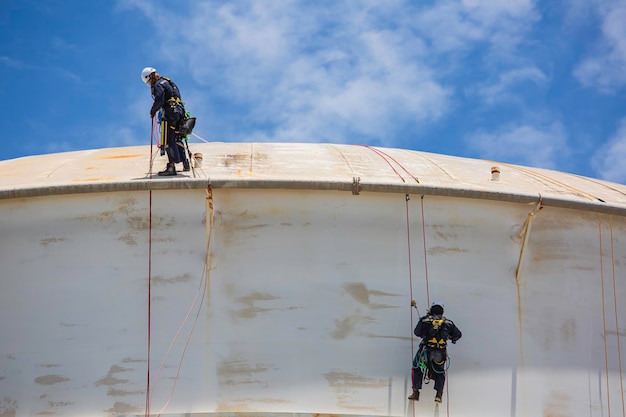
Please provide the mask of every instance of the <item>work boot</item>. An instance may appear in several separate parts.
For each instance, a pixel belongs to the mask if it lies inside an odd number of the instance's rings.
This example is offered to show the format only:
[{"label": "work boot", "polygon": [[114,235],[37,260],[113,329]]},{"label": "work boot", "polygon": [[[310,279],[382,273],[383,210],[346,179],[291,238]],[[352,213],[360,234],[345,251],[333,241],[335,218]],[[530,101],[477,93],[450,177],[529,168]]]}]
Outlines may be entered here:
[{"label": "work boot", "polygon": [[164,170],[159,172],[158,173],[159,176],[173,176],[177,175],[177,174],[174,163],[168,163],[168,164]]},{"label": "work boot", "polygon": [[413,393],[407,398],[410,400],[418,401],[419,399],[419,395],[420,393],[418,389],[413,389]]},{"label": "work boot", "polygon": [[437,403],[441,403],[442,401],[442,390],[438,390],[435,397],[435,402]]},{"label": "work boot", "polygon": [[190,171],[190,164],[188,159],[186,159],[182,161],[183,165],[183,171],[188,172],[186,171]]}]

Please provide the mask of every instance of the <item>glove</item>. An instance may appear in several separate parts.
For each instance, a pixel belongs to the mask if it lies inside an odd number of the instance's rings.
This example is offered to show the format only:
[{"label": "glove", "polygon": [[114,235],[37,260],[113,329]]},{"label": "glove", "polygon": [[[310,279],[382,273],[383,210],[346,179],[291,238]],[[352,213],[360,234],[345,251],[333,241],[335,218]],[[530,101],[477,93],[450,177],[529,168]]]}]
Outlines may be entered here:
[{"label": "glove", "polygon": [[154,115],[151,111],[149,114],[151,119],[155,118],[154,117]]},{"label": "glove", "polygon": [[454,344],[458,341],[455,339],[454,339],[452,340],[452,344]]}]

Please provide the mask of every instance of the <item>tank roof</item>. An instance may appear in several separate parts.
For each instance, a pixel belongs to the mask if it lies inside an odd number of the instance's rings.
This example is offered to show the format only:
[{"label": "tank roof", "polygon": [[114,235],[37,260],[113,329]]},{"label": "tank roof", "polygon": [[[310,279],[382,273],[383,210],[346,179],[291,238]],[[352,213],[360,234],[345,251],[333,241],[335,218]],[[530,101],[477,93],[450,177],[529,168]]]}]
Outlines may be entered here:
[{"label": "tank roof", "polygon": [[202,166],[189,172],[180,172],[176,177],[160,177],[155,174],[165,166],[166,157],[160,156],[157,148],[149,145],[88,150],[32,156],[0,161],[0,199],[53,195],[130,190],[182,189],[219,188],[279,188],[350,191],[354,194],[369,192],[389,192],[474,198],[513,202],[534,203],[622,215],[626,215],[626,186],[610,182],[552,170],[526,167],[499,162],[442,155],[411,150],[354,145],[307,143],[251,143],[213,142],[190,145],[191,151],[202,155]]}]

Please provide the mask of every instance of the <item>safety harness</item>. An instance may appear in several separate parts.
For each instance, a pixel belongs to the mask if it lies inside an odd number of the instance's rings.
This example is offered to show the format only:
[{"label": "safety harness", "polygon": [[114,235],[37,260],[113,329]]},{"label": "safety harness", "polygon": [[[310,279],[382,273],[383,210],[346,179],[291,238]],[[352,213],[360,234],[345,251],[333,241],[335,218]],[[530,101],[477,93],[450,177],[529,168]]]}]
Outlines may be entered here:
[{"label": "safety harness", "polygon": [[426,347],[433,349],[446,349],[447,345],[447,340],[448,336],[447,332],[443,332],[446,322],[446,318],[443,316],[429,316],[422,321],[430,323],[431,328],[431,332],[434,336],[426,340]]}]

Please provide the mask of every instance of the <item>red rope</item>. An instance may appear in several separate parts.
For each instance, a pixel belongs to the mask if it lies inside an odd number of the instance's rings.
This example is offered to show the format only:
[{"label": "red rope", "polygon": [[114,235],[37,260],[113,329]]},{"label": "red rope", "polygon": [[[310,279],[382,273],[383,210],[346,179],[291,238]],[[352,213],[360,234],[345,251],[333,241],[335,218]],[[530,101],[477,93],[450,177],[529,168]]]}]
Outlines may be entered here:
[{"label": "red rope", "polygon": [[389,161],[386,157],[385,159],[384,153],[373,147],[366,145],[359,145],[367,148],[371,150],[375,153],[382,157],[385,161],[398,176],[402,181],[406,183],[405,179],[402,176],[393,166]]},{"label": "red rope", "polygon": [[147,361],[146,406],[146,417],[150,415],[150,365],[151,343],[151,277],[152,255],[152,189],[149,192],[149,234],[148,245],[149,249],[148,258],[148,321]]},{"label": "red rope", "polygon": [[168,398],[166,402],[156,415],[159,416],[164,412],[169,405],[173,397],[182,366],[185,355],[199,318],[200,313],[204,305],[204,301],[207,291],[210,267],[209,254],[210,256],[211,241],[214,222],[214,217],[212,188],[210,183],[207,188],[207,208],[206,212],[209,217],[206,221],[207,229],[207,238],[205,262],[202,276],[198,290],[191,306],[183,322],[180,326],[176,335],[169,348],[167,353],[160,366],[155,382],[155,386],[164,363],[181,331],[185,324],[197,301],[200,291],[203,293],[193,323],[186,340],[178,365],[176,375]]},{"label": "red rope", "polygon": [[[194,332],[196,325],[198,321],[199,315],[202,310],[206,293],[207,283],[208,279],[207,278],[208,273],[205,267],[205,272],[202,279],[200,288],[202,291],[202,295],[198,309],[193,323],[185,343],[178,365],[177,371],[175,376],[173,385],[169,396],[165,404],[157,414],[158,417],[165,411],[174,395],[175,390],[186,351],[190,343],[191,338]],[[204,284],[202,287],[202,283]]]},{"label": "red rope", "polygon": [[[410,311],[411,337],[411,350],[410,363],[412,364],[414,353],[415,350],[414,345],[414,339],[412,334],[413,330],[413,317],[412,313],[413,305],[412,306],[413,299],[413,295],[412,272],[411,249],[410,229],[409,210],[409,203],[410,197],[408,193],[405,196],[406,215],[407,235],[408,263],[409,273],[409,288],[411,303],[410,307]],[[411,377],[411,388],[413,388],[413,382],[415,370],[412,365],[410,379]],[[413,411],[413,416],[415,416],[415,407],[412,407]]]},{"label": "red rope", "polygon": [[[149,220],[148,253],[148,308],[147,353],[147,371],[146,394],[146,417],[150,415],[150,363],[151,343],[150,345],[151,337],[151,277],[152,255],[152,189],[149,192]],[[155,123],[154,125],[154,117],[151,121],[150,157],[150,163],[149,168],[150,174],[150,178],[152,178],[152,155],[154,131]]]},{"label": "red rope", "polygon": [[367,145],[359,145],[367,148],[371,150],[376,153],[383,158],[396,174],[401,178],[403,182],[407,183],[404,178],[392,165],[389,161],[389,159],[393,161],[418,183],[420,183],[419,179],[415,176],[406,168],[403,165],[390,155],[381,150],[371,146]]}]

